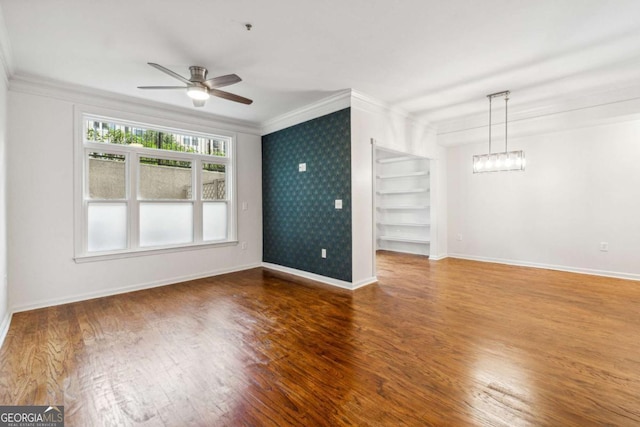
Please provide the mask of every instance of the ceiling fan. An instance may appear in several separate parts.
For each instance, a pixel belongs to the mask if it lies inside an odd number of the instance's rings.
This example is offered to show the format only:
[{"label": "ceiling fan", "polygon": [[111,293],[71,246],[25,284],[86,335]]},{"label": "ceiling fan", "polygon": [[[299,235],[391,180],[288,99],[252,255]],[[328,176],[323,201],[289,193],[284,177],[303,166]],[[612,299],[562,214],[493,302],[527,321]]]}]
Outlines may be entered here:
[{"label": "ceiling fan", "polygon": [[243,80],[235,74],[231,74],[207,79],[207,69],[201,66],[194,66],[188,67],[192,76],[188,79],[156,63],[147,63],[151,66],[183,82],[187,86],[138,86],[139,89],[186,89],[188,97],[192,98],[194,107],[203,107],[207,99],[211,96],[215,96],[229,100],[249,105],[253,102],[252,100],[241,96],[224,91],[218,90],[218,88],[234,84]]}]

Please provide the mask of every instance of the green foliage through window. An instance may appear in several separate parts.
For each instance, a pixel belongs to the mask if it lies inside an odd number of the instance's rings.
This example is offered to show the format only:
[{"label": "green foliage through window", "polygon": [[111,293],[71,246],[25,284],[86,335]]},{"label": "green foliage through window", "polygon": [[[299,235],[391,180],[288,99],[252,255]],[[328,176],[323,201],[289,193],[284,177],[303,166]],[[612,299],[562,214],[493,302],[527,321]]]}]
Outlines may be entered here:
[{"label": "green foliage through window", "polygon": [[208,137],[193,136],[147,129],[124,125],[93,120],[87,120],[86,133],[86,141],[124,145],[131,145],[163,150],[220,156],[226,156],[227,140]]}]

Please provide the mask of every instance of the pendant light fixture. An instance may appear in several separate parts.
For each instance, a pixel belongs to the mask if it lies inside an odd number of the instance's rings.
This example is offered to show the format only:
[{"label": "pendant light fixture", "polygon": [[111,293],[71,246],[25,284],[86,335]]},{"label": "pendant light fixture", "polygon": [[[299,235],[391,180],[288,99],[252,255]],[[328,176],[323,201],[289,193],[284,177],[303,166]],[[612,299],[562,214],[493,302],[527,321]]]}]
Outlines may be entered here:
[{"label": "pendant light fixture", "polygon": [[[473,173],[511,171],[523,171],[525,168],[525,160],[524,151],[508,151],[507,127],[508,111],[508,103],[510,92],[509,90],[487,95],[490,104],[489,113],[489,154],[473,155]],[[504,97],[505,101],[505,148],[504,152],[491,153],[492,111],[492,99],[497,97]]]}]

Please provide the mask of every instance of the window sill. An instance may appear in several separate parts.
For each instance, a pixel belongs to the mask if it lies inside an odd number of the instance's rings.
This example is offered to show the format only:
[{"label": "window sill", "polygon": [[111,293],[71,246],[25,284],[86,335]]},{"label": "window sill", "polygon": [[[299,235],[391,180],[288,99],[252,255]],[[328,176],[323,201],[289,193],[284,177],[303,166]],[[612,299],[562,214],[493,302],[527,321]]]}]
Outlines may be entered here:
[{"label": "window sill", "polygon": [[84,255],[79,255],[74,257],[74,261],[77,263],[84,263],[110,260],[127,258],[162,254],[189,251],[210,248],[233,246],[238,246],[238,241],[237,240],[214,243],[208,243],[192,244],[181,246],[176,246],[156,248],[142,249],[125,251],[110,253],[104,253]]}]

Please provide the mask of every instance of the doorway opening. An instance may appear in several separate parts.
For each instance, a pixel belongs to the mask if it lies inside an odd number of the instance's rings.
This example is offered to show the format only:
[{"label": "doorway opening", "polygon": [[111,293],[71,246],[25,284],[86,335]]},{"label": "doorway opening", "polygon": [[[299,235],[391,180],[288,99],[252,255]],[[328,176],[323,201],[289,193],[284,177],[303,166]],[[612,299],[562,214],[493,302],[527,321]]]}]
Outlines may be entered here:
[{"label": "doorway opening", "polygon": [[431,209],[431,160],[427,158],[382,148],[374,145],[373,161],[374,179],[374,265],[377,270],[378,254],[385,255],[386,260],[400,254],[408,254],[421,257],[415,260],[427,259],[431,253],[432,220]]}]

